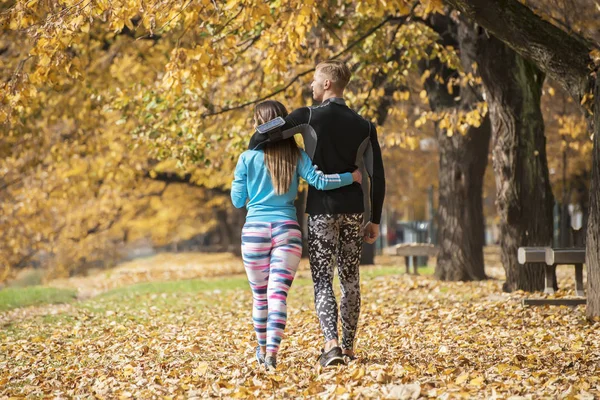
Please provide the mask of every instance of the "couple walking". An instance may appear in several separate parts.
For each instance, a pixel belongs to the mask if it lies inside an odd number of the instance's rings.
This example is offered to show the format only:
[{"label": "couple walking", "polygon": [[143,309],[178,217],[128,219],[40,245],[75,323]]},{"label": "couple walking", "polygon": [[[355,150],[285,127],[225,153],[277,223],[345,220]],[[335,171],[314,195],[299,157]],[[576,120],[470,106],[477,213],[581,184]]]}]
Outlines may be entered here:
[{"label": "couple walking", "polygon": [[[343,62],[333,60],[317,64],[312,85],[313,97],[320,106],[299,108],[290,114],[280,102],[264,101],[256,106],[254,116],[256,131],[250,141],[249,149],[240,155],[235,171],[231,191],[232,202],[237,209],[246,205],[248,210],[246,222],[242,230],[242,257],[253,294],[252,318],[258,342],[256,357],[259,363],[269,369],[276,368],[277,354],[287,319],[286,298],[299,264],[302,250],[302,237],[293,202],[297,196],[299,175],[310,184],[306,208],[308,215],[308,247],[311,273],[314,285],[315,306],[325,341],[319,361],[323,367],[341,364],[354,358],[354,344],[361,304],[359,270],[363,240],[373,244],[378,236],[385,189],[383,165],[375,126],[347,107],[342,94],[352,74]],[[359,168],[364,164],[371,179],[370,197],[371,207],[370,221],[363,225],[364,212],[362,178]],[[338,337],[338,307],[333,290],[334,258],[337,262],[342,294],[340,312],[342,339]],[[306,151],[300,150],[292,136],[302,132]],[[278,121],[282,125],[269,131],[269,126]]]}]

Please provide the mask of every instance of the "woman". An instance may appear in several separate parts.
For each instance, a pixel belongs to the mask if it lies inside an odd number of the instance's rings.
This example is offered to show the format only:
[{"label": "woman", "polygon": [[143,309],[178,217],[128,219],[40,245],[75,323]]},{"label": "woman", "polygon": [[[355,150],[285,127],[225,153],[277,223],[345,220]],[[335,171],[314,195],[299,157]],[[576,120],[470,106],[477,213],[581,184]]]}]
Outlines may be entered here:
[{"label": "woman", "polygon": [[[307,154],[299,149],[294,139],[290,138],[273,143],[267,143],[260,149],[248,150],[240,155],[235,171],[231,192],[232,204],[237,208],[243,207],[248,199],[246,222],[242,230],[242,257],[253,294],[253,322],[259,345],[255,350],[258,363],[268,369],[275,369],[277,354],[287,319],[286,298],[299,264],[302,250],[302,239],[294,205],[298,190],[299,175],[318,190],[330,190],[362,181],[360,172],[327,175],[315,169]],[[258,104],[255,109],[254,120],[256,126],[267,122],[279,116],[286,117],[287,111],[281,103],[269,100]]]}]

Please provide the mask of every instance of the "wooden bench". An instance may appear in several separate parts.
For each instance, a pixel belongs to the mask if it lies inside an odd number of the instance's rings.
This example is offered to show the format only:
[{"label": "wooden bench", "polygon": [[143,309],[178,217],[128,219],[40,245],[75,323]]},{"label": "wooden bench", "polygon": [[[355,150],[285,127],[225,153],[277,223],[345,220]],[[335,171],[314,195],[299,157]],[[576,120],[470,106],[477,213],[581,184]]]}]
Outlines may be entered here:
[{"label": "wooden bench", "polygon": [[395,255],[399,256],[403,256],[405,258],[406,272],[408,275],[410,272],[410,266],[414,267],[413,268],[413,272],[416,276],[418,274],[417,270],[417,266],[416,257],[421,256],[429,256],[433,257],[437,256],[438,252],[438,248],[432,244],[424,243],[403,243],[395,246]]},{"label": "wooden bench", "polygon": [[[555,278],[556,265],[575,265],[575,273],[576,295],[581,297],[585,296],[583,282],[583,265],[585,262],[585,248],[559,248],[553,249],[549,247],[520,247],[518,250],[518,261],[520,264],[531,263],[545,263],[545,286],[544,293],[549,294],[554,294],[556,285]],[[586,304],[586,298],[542,299],[532,299],[528,298],[523,300],[523,305],[573,305]]]},{"label": "wooden bench", "polygon": [[547,265],[555,265],[553,266],[569,264],[575,265],[575,273],[576,295],[582,297],[585,295],[583,283],[583,265],[585,262],[585,248],[561,248],[555,249],[547,248],[545,255],[545,261]]},{"label": "wooden bench", "polygon": [[520,247],[518,250],[518,262],[523,265],[527,263],[545,263],[545,286],[544,293],[549,294],[555,294],[554,286],[555,288],[554,275],[555,268],[552,268],[552,265],[546,265],[546,250],[552,249],[548,247]]}]

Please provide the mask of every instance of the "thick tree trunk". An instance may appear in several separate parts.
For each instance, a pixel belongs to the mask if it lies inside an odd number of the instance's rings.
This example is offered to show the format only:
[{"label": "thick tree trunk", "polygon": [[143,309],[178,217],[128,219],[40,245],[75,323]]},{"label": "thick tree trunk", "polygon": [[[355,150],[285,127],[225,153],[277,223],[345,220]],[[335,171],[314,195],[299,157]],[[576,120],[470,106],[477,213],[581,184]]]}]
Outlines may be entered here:
[{"label": "thick tree trunk", "polygon": [[439,180],[438,235],[439,250],[435,275],[439,280],[456,281],[482,280],[486,278],[483,259],[484,227],[482,196],[483,192],[483,179],[488,157],[490,134],[490,123],[487,116],[480,127],[471,127],[465,136],[458,134],[448,137],[445,130],[437,129],[440,157]]},{"label": "thick tree trunk", "polygon": [[[440,250],[437,259],[435,275],[442,280],[480,280],[486,278],[483,261],[484,227],[483,208],[482,203],[483,179],[488,158],[490,134],[489,119],[486,115],[480,127],[471,127],[464,136],[457,133],[449,137],[444,129],[435,128],[439,146],[440,167],[439,176],[439,197],[437,218],[438,226],[438,243]],[[421,70],[429,69],[432,73],[425,83],[431,108],[435,111],[447,110],[452,113],[459,109],[469,110],[474,107],[478,99],[478,94],[469,88],[453,87],[453,94],[449,93],[446,84],[438,81],[437,76],[441,77],[444,82],[448,82],[449,78],[456,75],[456,71],[450,70],[436,59],[420,65]],[[441,35],[443,44],[460,48],[463,67],[469,71],[473,61],[470,57],[471,51],[463,47],[463,43],[458,40],[457,25],[446,16],[435,15],[430,18],[430,25]]]},{"label": "thick tree trunk", "polygon": [[554,201],[549,179],[543,118],[540,106],[541,92],[545,76],[535,65],[524,59],[499,40],[480,32],[478,42],[477,51],[479,71],[484,83],[492,126],[493,144],[493,165],[496,178],[497,204],[500,221],[501,258],[506,274],[505,291],[523,290],[530,291],[544,291],[544,269],[542,265],[529,264],[519,265],[517,259],[518,246],[551,246],[553,225],[552,213]]},{"label": "thick tree trunk", "polygon": [[589,318],[595,318],[600,317],[600,90],[600,77],[596,81],[594,93],[594,132],[593,139],[594,143],[593,152],[592,177],[590,191],[589,213],[587,229],[586,244],[587,284],[587,304],[586,313]]}]

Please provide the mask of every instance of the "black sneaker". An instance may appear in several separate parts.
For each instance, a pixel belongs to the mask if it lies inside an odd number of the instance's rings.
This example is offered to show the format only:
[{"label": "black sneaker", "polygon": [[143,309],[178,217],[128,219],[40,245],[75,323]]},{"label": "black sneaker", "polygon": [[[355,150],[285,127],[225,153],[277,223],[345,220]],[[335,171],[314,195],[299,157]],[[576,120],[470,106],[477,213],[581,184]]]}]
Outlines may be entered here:
[{"label": "black sneaker", "polygon": [[276,369],[276,363],[277,365],[276,358],[271,356],[267,356],[266,358],[265,356],[265,368],[268,370],[272,370]]},{"label": "black sneaker", "polygon": [[343,354],[343,357],[346,363],[350,363],[348,362],[353,361],[357,360],[357,359],[356,355]]},{"label": "black sneaker", "polygon": [[257,346],[256,349],[256,359],[260,367],[261,366],[265,364],[265,355],[260,353],[260,346]]},{"label": "black sneaker", "polygon": [[318,359],[321,366],[324,367],[335,365],[345,364],[345,361],[343,357],[342,351],[340,347],[337,346],[326,352],[322,348],[322,352]]}]

